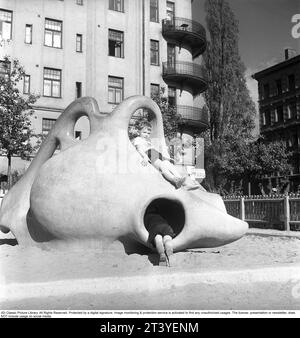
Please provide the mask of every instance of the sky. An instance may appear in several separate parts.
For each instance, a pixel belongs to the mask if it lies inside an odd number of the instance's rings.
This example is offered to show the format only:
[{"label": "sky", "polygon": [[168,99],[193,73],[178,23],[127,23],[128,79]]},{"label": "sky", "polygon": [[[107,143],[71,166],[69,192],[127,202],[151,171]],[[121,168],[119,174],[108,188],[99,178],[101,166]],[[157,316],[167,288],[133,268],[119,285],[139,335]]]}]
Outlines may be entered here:
[{"label": "sky", "polygon": [[[251,75],[258,71],[264,69],[284,60],[284,49],[288,47],[293,49],[300,55],[300,38],[297,39],[292,37],[292,27],[296,24],[291,22],[292,16],[296,14],[300,14],[300,0],[227,0],[239,23],[239,49],[241,57],[246,67],[246,74],[247,83],[251,96],[256,104],[258,99],[257,86],[256,80],[252,79]],[[193,0],[193,19],[199,22],[206,28],[204,6],[205,0]]]}]

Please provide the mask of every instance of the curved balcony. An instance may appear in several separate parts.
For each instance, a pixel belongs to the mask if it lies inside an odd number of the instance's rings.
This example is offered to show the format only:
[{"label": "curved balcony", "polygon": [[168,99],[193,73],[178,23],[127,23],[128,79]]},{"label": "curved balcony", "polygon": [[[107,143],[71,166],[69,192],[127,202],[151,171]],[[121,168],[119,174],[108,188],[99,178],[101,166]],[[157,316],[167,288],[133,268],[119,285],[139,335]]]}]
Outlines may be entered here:
[{"label": "curved balcony", "polygon": [[163,73],[162,75],[165,82],[169,84],[173,84],[175,83],[180,86],[181,91],[184,87],[191,92],[194,96],[201,93],[207,89],[207,83],[205,79],[204,79],[202,67],[200,65],[190,62],[186,62],[179,61],[175,62],[163,62]]},{"label": "curved balcony", "polygon": [[191,127],[197,129],[198,132],[201,132],[205,130],[209,127],[209,120],[208,113],[204,111],[201,108],[184,105],[177,105],[176,108],[177,112],[181,117],[181,123],[183,124]]},{"label": "curved balcony", "polygon": [[179,44],[179,46],[189,46],[192,50],[192,54],[194,58],[200,55],[205,51],[207,42],[206,37],[206,32],[204,27],[199,23],[195,21],[188,19],[179,17],[175,17],[172,21],[166,19],[162,21],[162,34],[166,40],[175,43]]}]

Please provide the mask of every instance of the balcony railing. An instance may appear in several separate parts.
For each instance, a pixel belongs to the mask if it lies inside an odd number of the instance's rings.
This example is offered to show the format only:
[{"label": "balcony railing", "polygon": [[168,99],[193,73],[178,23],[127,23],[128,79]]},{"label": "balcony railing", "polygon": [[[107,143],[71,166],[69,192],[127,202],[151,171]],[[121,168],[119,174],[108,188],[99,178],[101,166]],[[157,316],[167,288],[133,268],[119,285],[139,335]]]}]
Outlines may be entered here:
[{"label": "balcony railing", "polygon": [[199,23],[193,20],[188,19],[180,17],[175,17],[172,21],[168,19],[163,20],[162,25],[162,33],[165,38],[173,40],[177,42],[181,45],[185,45],[186,44],[191,46],[192,50],[193,57],[197,57],[205,51],[206,47],[206,32],[204,27]]},{"label": "balcony railing", "polygon": [[207,86],[206,80],[204,79],[203,70],[202,66],[191,62],[176,61],[178,62],[163,62],[163,77],[166,82],[170,81],[180,83],[181,87],[186,86],[191,87],[193,95],[197,95],[201,93],[206,90]]},{"label": "balcony railing", "polygon": [[187,124],[196,127],[199,132],[206,130],[209,126],[209,120],[208,113],[202,109],[201,108],[184,105],[177,105],[176,110],[177,108],[177,113],[181,116],[183,124]]}]

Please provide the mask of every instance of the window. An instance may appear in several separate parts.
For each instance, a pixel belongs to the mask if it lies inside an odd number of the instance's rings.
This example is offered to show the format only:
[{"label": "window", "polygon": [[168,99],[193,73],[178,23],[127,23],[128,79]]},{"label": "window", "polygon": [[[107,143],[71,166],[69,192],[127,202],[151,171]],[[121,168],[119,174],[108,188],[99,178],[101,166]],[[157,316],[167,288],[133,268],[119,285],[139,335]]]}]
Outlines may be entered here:
[{"label": "window", "polygon": [[291,119],[292,117],[292,112],[291,107],[289,104],[287,107],[287,119]]},{"label": "window", "polygon": [[288,76],[288,81],[289,91],[291,91],[295,90],[295,76],[296,75],[292,74]]},{"label": "window", "polygon": [[160,85],[158,84],[151,84],[150,88],[151,92],[151,97],[155,96],[154,97],[159,95],[160,93]]},{"label": "window", "polygon": [[169,105],[174,106],[176,106],[176,88],[174,87],[170,87],[169,85],[168,90],[168,101]]},{"label": "window", "polygon": [[277,122],[283,122],[283,106],[280,106],[276,108],[277,116]]},{"label": "window", "polygon": [[82,95],[82,83],[80,82],[76,82],[76,98],[80,98]]},{"label": "window", "polygon": [[167,19],[170,24],[173,25],[175,20],[174,21],[175,17],[175,4],[173,2],[169,2],[168,0],[167,5]]},{"label": "window", "polygon": [[123,32],[109,29],[109,38],[108,42],[109,56],[112,56],[122,58],[124,57],[124,36]]},{"label": "window", "polygon": [[294,103],[290,103],[287,107],[287,119],[291,119],[296,117],[297,115],[297,108],[296,108],[297,106],[295,102]]},{"label": "window", "polygon": [[153,22],[159,22],[159,13],[158,0],[150,0],[150,21]]},{"label": "window", "polygon": [[44,118],[42,120],[42,134],[48,134],[48,133],[52,128],[54,125],[56,121],[56,119],[52,119]]},{"label": "window", "polygon": [[266,122],[265,125],[271,125],[271,114],[270,110],[266,110],[265,113]]},{"label": "window", "polygon": [[4,77],[8,75],[10,72],[11,67],[11,63],[10,62],[0,61],[0,77]]},{"label": "window", "polygon": [[76,0],[76,4],[79,5],[83,5],[83,0]]},{"label": "window", "polygon": [[175,67],[176,57],[176,48],[174,44],[172,44],[168,43],[167,46],[167,55],[168,67]]},{"label": "window", "polygon": [[279,79],[277,80],[276,81],[277,95],[281,95],[282,93],[282,84],[281,79]]},{"label": "window", "polygon": [[123,85],[124,79],[122,78],[115,77],[109,76],[108,79],[108,102],[113,104],[117,104],[121,102],[123,99]]},{"label": "window", "polygon": [[0,9],[0,40],[10,40],[12,36],[12,11],[4,10],[5,9]]},{"label": "window", "polygon": [[82,34],[76,34],[76,52],[82,52]]},{"label": "window", "polygon": [[297,146],[298,140],[297,141],[297,136],[294,134],[290,135],[289,134],[288,143],[288,147],[292,147]]},{"label": "window", "polygon": [[266,124],[266,114],[264,111],[262,114],[262,125],[265,126]]},{"label": "window", "polygon": [[23,93],[25,94],[29,94],[30,92],[30,75],[25,75],[23,79],[24,83],[23,81]]},{"label": "window", "polygon": [[151,40],[150,43],[150,55],[151,65],[159,65],[159,42],[155,40]]},{"label": "window", "polygon": [[109,0],[109,9],[112,10],[122,12],[124,12],[124,0]]},{"label": "window", "polygon": [[47,46],[57,48],[62,48],[62,21],[59,21],[45,18],[45,46]]},{"label": "window", "polygon": [[82,132],[80,131],[75,131],[74,135],[75,139],[80,140],[81,140],[82,136]]},{"label": "window", "polygon": [[278,108],[276,108],[274,112],[274,123],[277,123],[279,118],[278,115]]},{"label": "window", "polygon": [[43,90],[44,94],[43,95],[47,97],[54,97],[58,98],[61,97],[61,70],[49,68],[44,68]]},{"label": "window", "polygon": [[28,44],[32,44],[32,25],[30,24],[26,24],[25,29],[25,43]]},{"label": "window", "polygon": [[264,91],[264,97],[265,99],[269,98],[270,94],[270,88],[269,84],[264,84],[263,89],[264,87],[264,89],[263,93]]}]

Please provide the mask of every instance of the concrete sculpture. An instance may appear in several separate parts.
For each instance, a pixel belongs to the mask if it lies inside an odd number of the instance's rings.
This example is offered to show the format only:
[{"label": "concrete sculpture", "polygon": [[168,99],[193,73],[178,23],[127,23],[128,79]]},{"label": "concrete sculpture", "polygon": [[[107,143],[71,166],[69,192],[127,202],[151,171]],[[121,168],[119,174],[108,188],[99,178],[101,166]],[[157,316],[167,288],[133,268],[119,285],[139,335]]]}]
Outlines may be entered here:
[{"label": "concrete sculpture", "polygon": [[[161,113],[159,107],[150,99],[143,96],[134,96],[125,100],[109,115],[101,114],[95,100],[89,97],[81,98],[70,104],[58,119],[41,146],[39,151],[21,180],[10,190],[3,200],[0,211],[0,229],[4,232],[12,231],[20,245],[31,246],[35,245],[40,246],[61,243],[64,248],[71,244],[81,249],[106,242],[110,243],[130,239],[148,246],[148,233],[144,225],[144,218],[148,208],[155,205],[161,214],[170,224],[178,235],[173,240],[174,252],[188,248],[220,246],[239,239],[248,229],[247,223],[228,215],[221,197],[202,190],[187,191],[182,188],[176,190],[170,183],[165,180],[155,168],[150,165],[146,167],[141,165],[141,158],[128,138],[128,124],[133,113],[142,108],[148,109],[152,117],[153,134],[158,146],[166,151]],[[74,125],[81,116],[87,116],[90,123],[90,136],[82,141],[74,139]],[[60,151],[54,152],[59,147]]]}]

